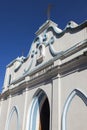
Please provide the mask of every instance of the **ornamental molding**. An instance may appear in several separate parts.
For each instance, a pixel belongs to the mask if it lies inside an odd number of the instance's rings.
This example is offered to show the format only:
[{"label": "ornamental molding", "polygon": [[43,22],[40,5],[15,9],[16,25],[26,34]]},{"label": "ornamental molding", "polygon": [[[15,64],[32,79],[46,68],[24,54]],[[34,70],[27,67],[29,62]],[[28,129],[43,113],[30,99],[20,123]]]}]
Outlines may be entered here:
[{"label": "ornamental molding", "polygon": [[40,69],[39,66],[36,70],[32,71],[27,74],[23,76],[18,79],[17,79],[10,84],[12,85],[9,85],[7,90],[3,91],[3,92],[0,97],[1,100],[1,98],[5,99],[9,97],[9,95],[14,95],[20,92],[20,91],[24,91],[27,89],[25,88],[31,89],[38,84],[43,83],[46,81],[51,80],[55,77],[60,78],[64,77],[71,74],[72,73],[79,72],[83,70],[87,69],[87,54],[86,52],[84,56],[84,54],[79,57],[76,60],[76,58],[73,60],[63,64],[62,63],[61,61],[57,62],[58,61],[51,61],[49,65],[48,63],[45,67],[44,64]]}]

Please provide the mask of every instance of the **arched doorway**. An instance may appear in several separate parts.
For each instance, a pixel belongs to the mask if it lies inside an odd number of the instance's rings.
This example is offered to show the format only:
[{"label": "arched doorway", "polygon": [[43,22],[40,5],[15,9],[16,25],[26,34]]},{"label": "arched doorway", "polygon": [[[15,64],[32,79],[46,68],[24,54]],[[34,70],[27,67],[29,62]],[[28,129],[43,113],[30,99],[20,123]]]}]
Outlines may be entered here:
[{"label": "arched doorway", "polygon": [[46,98],[42,106],[42,108],[40,112],[40,124],[41,122],[40,128],[41,126],[40,130],[49,130],[49,116],[50,118],[49,106],[48,99]]},{"label": "arched doorway", "polygon": [[32,103],[31,103],[29,111],[28,119],[28,123],[27,130],[49,130],[50,124],[50,111],[49,102],[47,96],[43,90],[38,90],[40,91],[37,91],[33,97]]}]

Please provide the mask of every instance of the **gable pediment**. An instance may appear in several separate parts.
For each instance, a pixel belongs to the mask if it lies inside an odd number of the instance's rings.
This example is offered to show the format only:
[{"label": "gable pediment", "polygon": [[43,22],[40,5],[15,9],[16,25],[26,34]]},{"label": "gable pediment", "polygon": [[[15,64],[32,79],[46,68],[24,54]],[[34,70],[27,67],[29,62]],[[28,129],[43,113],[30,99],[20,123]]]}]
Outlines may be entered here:
[{"label": "gable pediment", "polygon": [[[63,58],[73,54],[74,53],[76,53],[81,46],[84,47],[86,46],[87,38],[87,33],[85,30],[87,26],[87,21],[79,25],[72,21],[69,22],[64,29],[65,30],[62,30],[56,26],[58,25],[53,22],[48,20],[48,21],[44,22],[46,23],[42,25],[36,33],[36,37],[33,42],[31,46],[31,48],[27,56],[28,57],[19,57],[15,60],[10,63],[7,67],[6,74],[7,75],[4,83],[4,87],[6,85],[8,86],[14,82],[15,81],[26,75],[31,72],[36,70],[38,68],[46,64],[50,61],[55,59],[56,56],[58,61],[58,59],[63,59]],[[8,82],[9,80],[10,77],[10,82]]]}]

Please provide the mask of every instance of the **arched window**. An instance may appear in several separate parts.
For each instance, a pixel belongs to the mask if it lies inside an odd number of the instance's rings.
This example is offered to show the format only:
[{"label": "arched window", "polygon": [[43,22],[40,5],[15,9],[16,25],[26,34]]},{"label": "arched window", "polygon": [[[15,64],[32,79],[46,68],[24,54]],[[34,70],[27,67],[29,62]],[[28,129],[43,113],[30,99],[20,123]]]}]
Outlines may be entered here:
[{"label": "arched window", "polygon": [[[72,101],[75,96],[77,96],[82,99],[82,100],[85,104],[86,106],[87,104],[87,99],[86,95],[85,95],[80,91],[76,89],[72,91],[68,97],[64,106],[63,112],[62,115],[62,130],[67,130],[67,114]],[[78,110],[79,110],[79,109],[78,108]]]},{"label": "arched window", "polygon": [[6,123],[6,127],[5,130],[20,130],[19,123],[19,114],[18,110],[16,106],[14,106],[11,111],[9,115]]},{"label": "arched window", "polygon": [[50,113],[49,102],[47,97],[44,91],[41,90],[35,94],[33,98],[32,102],[30,106],[28,117],[27,123],[27,127],[26,130],[49,130],[50,120]]}]

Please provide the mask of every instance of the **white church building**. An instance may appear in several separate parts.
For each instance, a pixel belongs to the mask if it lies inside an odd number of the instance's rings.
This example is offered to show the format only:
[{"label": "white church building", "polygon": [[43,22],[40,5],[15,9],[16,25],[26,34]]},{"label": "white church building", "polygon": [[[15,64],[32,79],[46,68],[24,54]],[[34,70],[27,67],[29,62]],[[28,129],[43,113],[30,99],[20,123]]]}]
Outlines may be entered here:
[{"label": "white church building", "polygon": [[6,70],[4,82],[2,92],[0,95],[0,130],[87,130],[87,21],[85,21],[79,25],[71,20],[62,31],[57,25],[57,24],[50,20],[47,20],[38,30],[36,33],[36,37],[32,43],[31,48],[27,57],[22,56],[15,59],[9,64],[7,65]]}]

